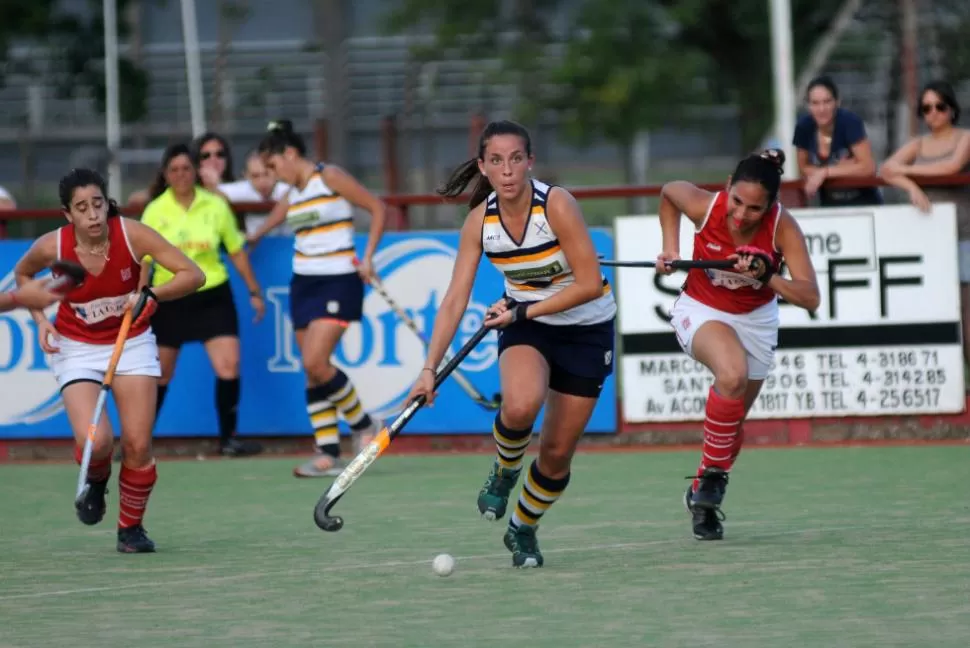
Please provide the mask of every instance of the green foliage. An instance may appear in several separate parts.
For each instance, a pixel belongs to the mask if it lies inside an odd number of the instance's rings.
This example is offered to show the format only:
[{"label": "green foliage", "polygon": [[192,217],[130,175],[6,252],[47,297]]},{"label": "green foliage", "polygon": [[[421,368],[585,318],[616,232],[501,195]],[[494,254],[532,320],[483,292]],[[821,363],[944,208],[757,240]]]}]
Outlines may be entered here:
[{"label": "green foliage", "polygon": [[[571,31],[562,59],[553,62],[539,55],[545,44],[555,41],[550,21],[573,4],[560,0],[536,0],[514,3],[515,11],[501,13],[510,3],[499,0],[404,0],[387,16],[386,27],[391,33],[433,33],[432,41],[414,51],[421,60],[445,60],[455,56],[472,59],[499,58],[503,77],[518,79],[532,106],[550,105],[564,119],[567,131],[575,141],[587,142],[599,134],[621,144],[627,144],[634,132],[683,120],[685,106],[702,101],[736,104],[740,110],[743,148],[753,148],[773,121],[772,63],[769,1],[756,0],[581,0],[570,19]],[[829,25],[844,0],[791,0],[793,41],[796,69],[806,60],[813,44]],[[550,97],[542,93],[541,84],[522,82],[529,79],[548,79],[557,87]],[[501,33],[521,33],[518,39],[502,39]]]},{"label": "green foliage", "polygon": [[[56,0],[1,0],[0,5],[0,71],[38,76],[53,84],[60,97],[73,97],[81,87],[89,89],[101,113],[105,108],[104,47],[102,1],[88,0],[88,12],[82,16],[62,12]],[[147,72],[125,56],[119,56],[119,86],[121,117],[124,122],[137,122],[147,114],[147,99],[149,80]],[[16,43],[48,47],[52,56],[52,70],[36,70],[30,60],[15,60],[10,57],[11,46]],[[118,28],[119,40],[128,36],[128,26],[124,18],[126,7],[135,0],[117,0]],[[0,84],[7,79],[0,75]]]},{"label": "green foliage", "polygon": [[[672,20],[681,26],[673,44],[677,51],[702,52],[707,58],[713,72],[709,77],[715,97],[720,101],[737,104],[741,117],[742,145],[747,150],[759,145],[759,139],[770,126],[774,118],[770,3],[766,0],[654,0],[667,9]],[[833,20],[844,0],[791,0],[793,47],[796,71],[805,62],[813,45]]]},{"label": "green foliage", "polygon": [[945,74],[948,80],[955,84],[962,80],[970,79],[970,40],[967,36],[970,32],[970,4],[965,0],[936,0],[939,11],[948,19],[939,22],[939,39],[938,46],[945,54],[941,59]]},{"label": "green foliage", "polygon": [[544,54],[545,47],[553,41],[551,22],[566,2],[562,0],[520,0],[511,4],[502,0],[481,0],[474,2],[459,0],[402,0],[384,17],[384,30],[391,34],[415,33],[432,35],[430,42],[418,44],[412,48],[411,55],[418,62],[455,59],[474,60],[494,60],[499,63],[498,74],[492,78],[493,82],[516,86],[524,102],[519,111],[521,120],[527,122],[535,116],[545,97],[542,80],[548,77],[548,61]]},{"label": "green foliage", "polygon": [[552,76],[559,90],[552,106],[563,120],[567,135],[576,143],[589,144],[595,136],[602,136],[622,146],[628,145],[639,131],[675,124],[685,119],[684,107],[704,99],[702,88],[695,80],[703,74],[705,60],[695,52],[676,52],[669,46],[674,26],[657,7],[641,0],[614,0],[608,12],[597,2],[587,2],[580,8],[563,58],[555,64]]}]

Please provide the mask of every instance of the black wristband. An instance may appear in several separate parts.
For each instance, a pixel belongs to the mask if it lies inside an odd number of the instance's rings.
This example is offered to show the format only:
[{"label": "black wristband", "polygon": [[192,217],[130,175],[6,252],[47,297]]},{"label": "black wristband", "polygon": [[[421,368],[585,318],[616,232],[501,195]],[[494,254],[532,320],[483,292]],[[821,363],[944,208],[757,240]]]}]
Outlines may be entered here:
[{"label": "black wristband", "polygon": [[511,321],[515,322],[528,319],[527,314],[528,303],[517,303],[512,310],[512,317]]}]

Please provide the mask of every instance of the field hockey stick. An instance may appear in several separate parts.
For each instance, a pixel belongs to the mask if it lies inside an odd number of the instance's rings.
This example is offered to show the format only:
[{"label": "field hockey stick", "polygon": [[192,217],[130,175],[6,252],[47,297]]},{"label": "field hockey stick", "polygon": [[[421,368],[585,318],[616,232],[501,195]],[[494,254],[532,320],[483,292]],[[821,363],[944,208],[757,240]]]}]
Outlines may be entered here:
[{"label": "field hockey stick", "polygon": [[[333,532],[339,531],[343,525],[343,519],[339,516],[331,516],[330,511],[336,503],[366,470],[377,459],[411,419],[426,402],[426,395],[421,395],[410,403],[389,427],[384,427],[370,443],[362,449],[333,482],[317,503],[314,510],[314,519],[317,526],[324,531]],[[491,330],[482,326],[434,377],[434,390],[457,368],[460,363]]]},{"label": "field hockey stick", "polygon": [[[729,269],[735,267],[737,261],[731,260],[674,260],[665,264],[674,270],[707,269]],[[615,267],[648,268],[653,268],[657,266],[657,261],[621,261],[604,259],[600,258],[600,264],[604,266]]]},{"label": "field hockey stick", "polygon": [[82,456],[75,501],[75,505],[80,505],[89,487],[87,483],[87,474],[93,450],[96,433],[106,402],[117,366],[133,320],[133,308],[128,308],[125,313],[112,352],[91,421],[89,425]]},{"label": "field hockey stick", "polygon": [[[384,300],[401,321],[417,336],[427,351],[429,343],[413,320],[403,308],[399,306],[389,294],[380,279],[375,275],[368,281],[374,289]],[[485,409],[492,411],[497,410],[501,404],[501,393],[495,394],[491,400],[487,399],[457,367],[453,372],[453,377],[459,386],[472,400]],[[450,360],[450,351],[445,356],[444,361]],[[355,265],[360,263],[355,260]]]}]

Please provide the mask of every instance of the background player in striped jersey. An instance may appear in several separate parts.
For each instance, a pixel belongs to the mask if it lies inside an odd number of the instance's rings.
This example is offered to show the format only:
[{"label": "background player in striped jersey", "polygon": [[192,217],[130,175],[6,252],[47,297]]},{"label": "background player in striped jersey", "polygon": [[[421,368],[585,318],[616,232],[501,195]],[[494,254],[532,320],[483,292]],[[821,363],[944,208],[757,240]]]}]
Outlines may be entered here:
[{"label": "background player in striped jersey", "polygon": [[529,177],[533,161],[529,132],[512,121],[490,122],[481,136],[478,156],[457,169],[440,193],[457,197],[473,179],[478,179],[469,204],[472,208],[461,230],[459,249],[451,281],[436,318],[426,363],[410,396],[432,395],[434,374],[465,312],[482,252],[504,276],[506,295],[518,303],[509,308],[503,299],[489,310],[498,316],[487,324],[498,328],[502,405],[493,427],[498,455],[477,500],[481,516],[492,521],[505,515],[509,494],[516,484],[538,414],[546,406],[538,458],[530,466],[503,540],[517,567],[540,567],[543,563],[535,532],[544,513],[561,495],[569,482],[571,460],[607,377],[612,373],[616,305],[609,285],[601,273],[597,255],[580,210],[572,194],[559,187],[552,187]]},{"label": "background player in striped jersey", "polygon": [[[383,232],[385,221],[385,205],[349,174],[337,166],[314,162],[306,158],[306,145],[287,119],[273,122],[258,148],[268,169],[291,188],[286,197],[279,202],[268,219],[249,239],[253,243],[285,220],[294,232],[293,274],[290,285],[290,313],[307,378],[307,409],[313,429],[318,456],[295,468],[293,473],[299,477],[313,477],[339,474],[345,464],[340,458],[337,410],[351,427],[358,445],[367,441],[376,433],[375,424],[363,408],[353,385],[346,374],[331,363],[331,357],[341,337],[351,322],[359,321],[362,316],[364,287],[362,278],[372,274],[372,258]],[[359,266],[355,266],[353,211],[355,205],[371,213],[369,238]]]},{"label": "background player in striped jersey", "polygon": [[[728,474],[742,447],[741,425],[773,363],[779,328],[778,295],[791,304],[813,311],[818,307],[820,298],[816,277],[804,236],[794,218],[777,202],[785,155],[779,150],[771,149],[740,161],[725,190],[713,194],[686,182],[670,182],[663,187],[659,214],[664,245],[656,267],[659,274],[671,272],[665,262],[679,259],[681,213],[696,225],[692,255],[695,260],[738,259],[734,271],[691,269],[683,289],[672,310],[672,324],[683,350],[711,370],[715,378],[706,403],[703,454],[696,476],[685,495],[685,503],[692,516],[693,534],[699,540],[714,540],[723,538],[720,509],[728,481]],[[792,278],[787,280],[778,274],[783,259]]]},{"label": "background player in striped jersey", "polygon": [[[151,448],[151,436],[155,415],[156,386],[161,370],[155,337],[148,323],[157,300],[172,300],[192,292],[203,284],[206,276],[198,266],[149,227],[120,216],[115,203],[106,199],[105,180],[93,170],[75,169],[61,180],[58,192],[69,224],[38,238],[14,269],[20,284],[59,259],[81,264],[88,274],[83,284],[66,293],[52,325],[41,311],[33,311],[42,350],[52,355],[51,364],[76,439],[75,456],[79,463],[88,427],[125,310],[139,299],[148,300],[131,327],[116,369],[112,389],[121,425],[122,462],[119,479],[118,551],[127,553],[154,552],[154,544],[146,535],[142,521],[157,475]],[[105,514],[105,492],[111,469],[113,433],[106,414],[100,422],[87,475],[89,490],[77,509],[78,518],[86,525],[98,524]],[[153,291],[139,290],[142,257],[149,254],[173,274],[171,281]]]}]

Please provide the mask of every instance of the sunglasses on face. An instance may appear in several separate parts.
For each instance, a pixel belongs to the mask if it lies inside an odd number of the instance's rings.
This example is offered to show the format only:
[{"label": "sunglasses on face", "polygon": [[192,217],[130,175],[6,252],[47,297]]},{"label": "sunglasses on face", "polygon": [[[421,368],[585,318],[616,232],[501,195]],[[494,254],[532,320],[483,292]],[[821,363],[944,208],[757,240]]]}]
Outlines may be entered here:
[{"label": "sunglasses on face", "polygon": [[214,152],[203,152],[199,155],[201,160],[207,160],[213,157],[223,159],[227,158],[225,150],[219,150]]},{"label": "sunglasses on face", "polygon": [[926,104],[922,104],[920,108],[921,114],[925,115],[930,113],[934,111],[941,113],[945,113],[949,111],[949,106],[944,103],[930,103]]}]

